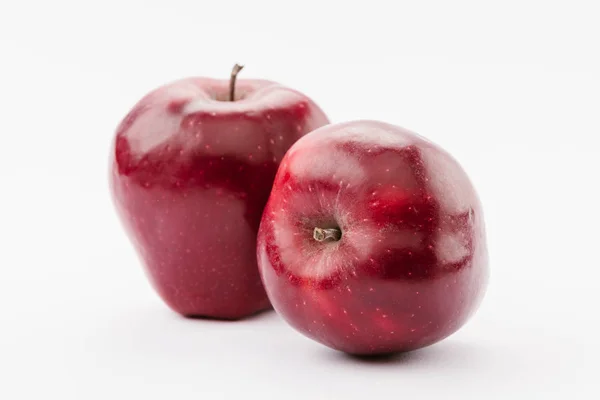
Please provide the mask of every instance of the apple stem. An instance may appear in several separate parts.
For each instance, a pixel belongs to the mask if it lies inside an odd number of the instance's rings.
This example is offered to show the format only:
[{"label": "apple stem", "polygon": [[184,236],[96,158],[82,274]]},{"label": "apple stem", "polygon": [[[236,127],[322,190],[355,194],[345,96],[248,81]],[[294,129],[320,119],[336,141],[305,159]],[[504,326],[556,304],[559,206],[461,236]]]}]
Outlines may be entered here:
[{"label": "apple stem", "polygon": [[341,230],[336,228],[326,228],[326,229],[315,227],[313,233],[313,237],[316,241],[321,242],[328,240],[337,241],[341,239]]},{"label": "apple stem", "polygon": [[242,70],[244,66],[243,65],[235,64],[232,70],[230,79],[229,94],[229,101],[235,101],[235,84],[238,73]]}]

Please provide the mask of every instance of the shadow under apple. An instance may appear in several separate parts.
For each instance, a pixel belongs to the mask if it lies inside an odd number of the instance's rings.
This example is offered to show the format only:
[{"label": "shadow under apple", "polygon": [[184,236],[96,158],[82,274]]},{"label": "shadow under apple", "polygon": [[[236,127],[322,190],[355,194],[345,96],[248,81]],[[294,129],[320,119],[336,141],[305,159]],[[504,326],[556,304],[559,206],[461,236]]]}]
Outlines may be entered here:
[{"label": "shadow under apple", "polygon": [[450,339],[424,348],[407,352],[375,355],[354,355],[332,350],[321,351],[320,356],[324,361],[333,364],[347,364],[373,366],[422,368],[433,368],[437,369],[446,367],[459,369],[463,368],[472,369],[484,366],[489,359],[489,349],[479,344],[465,342]]}]

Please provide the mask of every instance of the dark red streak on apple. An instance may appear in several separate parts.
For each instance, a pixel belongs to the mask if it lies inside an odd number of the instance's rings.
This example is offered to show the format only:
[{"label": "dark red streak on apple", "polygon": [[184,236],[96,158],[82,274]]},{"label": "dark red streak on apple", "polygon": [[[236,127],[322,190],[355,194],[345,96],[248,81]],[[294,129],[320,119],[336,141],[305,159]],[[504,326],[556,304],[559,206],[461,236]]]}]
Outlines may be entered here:
[{"label": "dark red streak on apple", "polygon": [[[306,335],[331,347],[351,353],[368,354],[411,350],[434,343],[458,329],[475,310],[483,294],[487,277],[487,252],[480,204],[470,182],[456,161],[436,146],[409,132],[393,126],[374,122],[359,122],[325,127],[302,139],[287,154],[277,175],[259,232],[258,255],[262,276],[274,307],[291,324]],[[340,240],[318,240],[315,227],[340,230]]]}]

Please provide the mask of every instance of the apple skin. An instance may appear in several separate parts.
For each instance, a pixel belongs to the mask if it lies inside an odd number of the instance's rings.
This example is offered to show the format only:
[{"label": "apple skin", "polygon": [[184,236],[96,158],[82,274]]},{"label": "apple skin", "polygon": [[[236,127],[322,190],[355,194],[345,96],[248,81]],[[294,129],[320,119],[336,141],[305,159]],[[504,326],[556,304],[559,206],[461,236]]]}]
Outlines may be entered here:
[{"label": "apple skin", "polygon": [[327,117],[315,103],[303,94],[272,82],[260,80],[238,80],[236,86],[236,101],[227,101],[229,81],[200,78],[188,78],[160,87],[143,98],[123,120],[117,130],[112,149],[110,183],[116,209],[155,289],[170,308],[185,316],[224,319],[238,319],[270,307],[256,265],[256,238],[262,212],[268,198],[279,163],[290,146],[303,135],[327,123]]},{"label": "apple skin", "polygon": [[[358,355],[380,354],[413,350],[435,343],[459,329],[474,312],[482,299],[488,280],[488,264],[482,208],[471,182],[459,164],[447,153],[436,145],[417,135],[399,127],[374,121],[358,121],[323,127],[305,136],[292,146],[281,163],[259,230],[257,253],[260,272],[273,307],[286,321],[303,334],[331,348]],[[341,240],[317,241],[313,236],[315,227],[341,229]]]}]

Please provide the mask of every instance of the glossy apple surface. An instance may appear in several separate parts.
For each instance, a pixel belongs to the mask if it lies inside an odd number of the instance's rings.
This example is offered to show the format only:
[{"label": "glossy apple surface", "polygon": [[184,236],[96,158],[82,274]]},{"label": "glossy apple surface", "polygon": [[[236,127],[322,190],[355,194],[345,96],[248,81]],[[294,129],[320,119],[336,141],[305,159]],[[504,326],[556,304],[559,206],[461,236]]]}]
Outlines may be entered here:
[{"label": "glossy apple surface", "polygon": [[[431,142],[402,128],[378,122],[360,121],[323,127],[300,139],[287,153],[278,172],[260,227],[257,252],[261,274],[270,299],[277,312],[294,327],[307,336],[330,347],[353,354],[374,354],[413,350],[436,342],[456,331],[476,309],[485,291],[488,273],[487,254],[482,209],[474,188],[464,171],[450,155]],[[324,235],[328,230],[339,234]]]},{"label": "glossy apple surface", "polygon": [[271,82],[258,80],[238,80],[235,90],[235,101],[228,101],[229,81],[193,78],[175,82],[157,89],[142,99],[125,118],[118,128],[111,155],[111,187],[117,210],[155,288],[164,301],[174,310],[182,315],[232,319],[241,318],[270,306],[259,276],[256,263],[256,237],[261,217],[279,164],[286,151],[299,137],[329,122],[323,112],[308,98],[300,93]]}]

